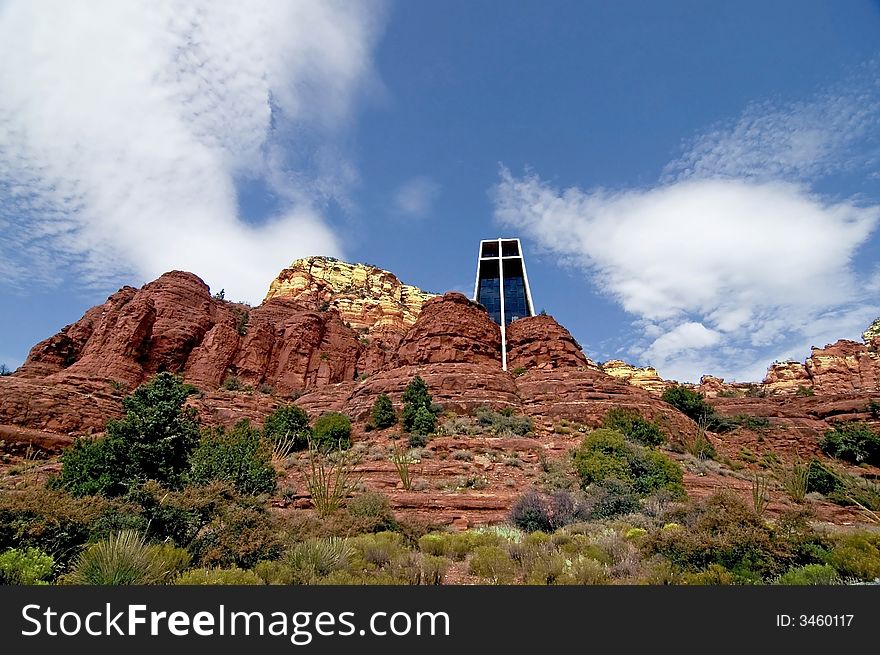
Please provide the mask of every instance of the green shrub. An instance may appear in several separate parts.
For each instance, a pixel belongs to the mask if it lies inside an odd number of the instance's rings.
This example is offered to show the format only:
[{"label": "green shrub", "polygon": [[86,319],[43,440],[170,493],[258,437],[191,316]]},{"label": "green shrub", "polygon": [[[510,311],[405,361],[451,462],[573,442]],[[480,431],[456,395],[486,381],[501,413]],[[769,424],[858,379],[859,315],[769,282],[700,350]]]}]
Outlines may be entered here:
[{"label": "green shrub", "polygon": [[815,395],[813,388],[802,386],[802,385],[797,387],[796,391],[796,395],[800,397],[810,397]]},{"label": "green shrub", "polygon": [[121,531],[104,540],[90,546],[80,554],[71,573],[64,577],[64,582],[68,584],[89,585],[146,585],[160,583],[166,581],[170,573],[162,553],[157,547],[147,544],[141,534],[133,531]]},{"label": "green shrub", "polygon": [[47,580],[53,573],[55,562],[51,556],[36,548],[15,549],[14,547],[0,554],[0,585],[26,585],[47,584]]},{"label": "green shrub", "polygon": [[859,464],[864,463],[880,466],[880,434],[876,433],[867,423],[842,423],[825,432],[821,445],[823,452],[832,457]]},{"label": "green shrub", "polygon": [[376,399],[372,407],[371,416],[373,426],[377,429],[383,429],[393,426],[397,421],[397,417],[394,411],[390,397],[385,393],[381,393]]},{"label": "green shrub", "polygon": [[880,402],[875,399],[871,399],[866,406],[866,410],[870,415],[874,419],[880,419]]},{"label": "green shrub", "polygon": [[559,580],[559,584],[580,585],[600,585],[607,584],[610,579],[608,566],[593,558],[579,555],[570,560],[570,565],[565,573]]},{"label": "green shrub", "polygon": [[643,418],[637,411],[623,408],[614,407],[609,410],[603,420],[603,427],[621,432],[627,439],[646,446],[657,446],[662,444],[666,441],[666,437],[658,425]]},{"label": "green shrub", "polygon": [[348,449],[351,445],[351,420],[346,414],[335,412],[328,412],[323,414],[316,419],[313,431],[313,437],[314,445],[320,449]]},{"label": "green shrub", "polygon": [[475,575],[488,581],[493,584],[503,584],[512,582],[516,572],[516,566],[502,547],[486,545],[475,548],[469,562],[469,571],[471,575]]},{"label": "green shrub", "polygon": [[604,428],[594,431],[585,437],[579,448],[574,452],[573,459],[574,467],[580,476],[582,485],[585,489],[594,483],[601,483],[611,478],[617,479],[632,488],[635,493],[645,496],[657,490],[664,489],[678,496],[684,496],[683,473],[679,465],[660,452],[628,442],[622,433]]},{"label": "green shrub", "polygon": [[826,557],[826,562],[833,567],[843,578],[856,578],[866,581],[871,581],[880,577],[880,536],[864,533],[855,533],[839,537]]},{"label": "green shrub", "polygon": [[708,421],[715,413],[713,408],[706,401],[703,395],[689,388],[679,385],[675,385],[666,389],[660,398],[665,402],[671,405],[695,421],[699,422],[704,421]]},{"label": "green shrub", "polygon": [[167,486],[178,487],[188,467],[188,457],[199,441],[199,428],[194,409],[184,407],[184,402],[194,389],[170,373],[160,373],[123,400],[124,416],[122,420],[108,422],[105,439],[98,441],[80,441],[61,455],[62,469],[58,484],[76,495],[101,494],[111,496],[122,494],[133,485],[149,480],[155,480]]},{"label": "green shrub", "polygon": [[778,585],[796,585],[800,586],[809,585],[831,585],[839,583],[839,577],[834,567],[830,565],[814,564],[810,564],[791,569],[781,576],[776,582]]},{"label": "green shrub", "polygon": [[405,432],[426,435],[434,432],[436,425],[436,417],[438,412],[434,406],[425,381],[419,376],[415,376],[405,389],[402,398],[404,405],[401,417],[402,427]]},{"label": "green shrub", "polygon": [[188,570],[175,580],[176,585],[204,586],[231,585],[259,585],[264,584],[254,572],[237,568],[226,569],[210,568]]},{"label": "green shrub", "polygon": [[312,435],[307,413],[300,407],[290,404],[278,408],[264,420],[263,433],[267,440],[274,445],[282,445],[289,451],[302,450],[308,447],[308,442]]},{"label": "green shrub", "polygon": [[841,482],[836,473],[826,465],[822,464],[819,460],[814,458],[810,461],[807,476],[807,492],[817,492],[827,496],[839,490],[842,486]]},{"label": "green shrub", "polygon": [[187,476],[188,482],[199,485],[203,485],[216,481],[224,481],[230,483],[239,494],[252,495],[274,492],[277,486],[276,479],[276,472],[271,463],[272,450],[269,444],[247,419],[242,419],[229,432],[222,427],[205,431],[198,446],[190,456],[190,470]]}]

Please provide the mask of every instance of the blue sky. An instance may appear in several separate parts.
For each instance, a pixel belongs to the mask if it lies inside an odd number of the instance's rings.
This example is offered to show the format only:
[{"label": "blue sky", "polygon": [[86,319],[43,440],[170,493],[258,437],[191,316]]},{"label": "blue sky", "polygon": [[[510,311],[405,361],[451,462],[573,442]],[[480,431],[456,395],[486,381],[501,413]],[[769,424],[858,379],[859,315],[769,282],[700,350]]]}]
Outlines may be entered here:
[{"label": "blue sky", "polygon": [[429,291],[472,291],[477,242],[485,237],[522,237],[535,304],[557,317],[597,362],[613,358],[657,366],[663,376],[691,381],[707,372],[741,380],[758,379],[773,359],[806,358],[810,347],[858,335],[880,312],[880,2],[827,2],[356,2],[248,3],[245,15],[237,3],[111,3],[80,7],[8,0],[0,5],[0,259],[0,362],[17,367],[31,345],[57,331],[123,284],[139,285],[172,268],[192,270],[229,297],[258,303],[276,272],[294,258],[320,253],[376,264]]}]

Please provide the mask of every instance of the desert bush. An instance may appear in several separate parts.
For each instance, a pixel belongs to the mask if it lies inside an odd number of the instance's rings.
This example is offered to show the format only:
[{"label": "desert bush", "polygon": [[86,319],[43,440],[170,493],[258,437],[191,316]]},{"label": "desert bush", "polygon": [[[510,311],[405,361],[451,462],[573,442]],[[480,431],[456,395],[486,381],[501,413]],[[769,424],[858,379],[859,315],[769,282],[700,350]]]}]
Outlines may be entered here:
[{"label": "desert bush", "polygon": [[0,492],[0,550],[36,548],[52,556],[59,570],[63,570],[80,549],[92,536],[97,522],[106,514],[114,510],[115,506],[113,502],[100,498],[77,498],[64,491],[38,488]]},{"label": "desert bush", "polygon": [[637,411],[624,408],[613,407],[608,411],[603,420],[603,427],[623,433],[627,439],[646,446],[657,446],[662,444],[666,441],[666,437],[660,428],[656,423],[645,420]]},{"label": "desert bush", "polygon": [[799,567],[792,568],[777,579],[775,584],[782,585],[795,585],[799,586],[810,585],[829,585],[838,584],[840,580],[837,572],[833,566],[825,564],[810,564]]},{"label": "desert bush", "polygon": [[453,561],[446,557],[431,555],[423,555],[421,559],[422,575],[422,583],[426,585],[439,585],[443,584],[447,572]]},{"label": "desert bush", "polygon": [[488,407],[480,407],[475,410],[475,416],[482,431],[497,435],[513,435],[524,436],[534,431],[534,423],[531,418],[523,415],[516,415],[509,411],[497,412]]},{"label": "desert bush", "polygon": [[306,449],[312,434],[307,413],[301,408],[295,405],[289,404],[278,408],[265,419],[263,426],[263,435],[275,446],[279,446],[289,452]]},{"label": "desert bush", "polygon": [[403,539],[401,535],[394,532],[386,531],[377,533],[360,535],[350,540],[350,545],[356,556],[355,563],[360,563],[362,568],[381,568],[389,564],[397,557],[404,553]]},{"label": "desert bush", "polygon": [[536,491],[532,490],[520,496],[511,508],[510,519],[517,527],[526,532],[533,532],[537,531],[550,532],[576,521],[584,519],[586,514],[580,500],[565,490],[557,490],[549,494],[541,494]]},{"label": "desert bush", "polygon": [[573,454],[574,467],[580,476],[582,487],[586,488],[593,483],[601,483],[610,478],[615,478],[630,486],[636,494],[646,495],[656,490],[665,489],[680,496],[684,496],[683,473],[679,465],[658,451],[627,442],[623,434],[617,431],[602,428],[594,431],[585,437],[581,445]]},{"label": "desert bush", "polygon": [[53,572],[55,563],[51,556],[36,548],[25,548],[21,549],[13,548],[0,554],[0,585],[29,585],[46,584]]},{"label": "desert bush", "polygon": [[383,429],[393,426],[397,421],[397,417],[394,411],[390,397],[385,393],[381,393],[374,402],[371,412],[371,417],[372,425],[377,429]]},{"label": "desert bush", "polygon": [[346,414],[335,412],[327,412],[318,417],[315,422],[313,432],[313,446],[322,449],[345,449],[351,447],[351,420]]},{"label": "desert bush", "polygon": [[372,524],[372,531],[394,530],[397,526],[397,522],[394,516],[388,497],[382,493],[373,491],[360,494],[347,501],[346,508],[351,516],[368,521]]},{"label": "desert bush", "polygon": [[66,584],[90,585],[142,585],[157,584],[167,580],[171,572],[162,553],[157,547],[147,544],[141,534],[133,531],[121,531],[102,541],[93,544],[80,554],[73,567],[72,571],[63,578]]},{"label": "desert bush", "polygon": [[830,551],[825,556],[826,563],[830,565],[844,578],[855,578],[866,581],[871,581],[880,577],[880,535],[866,533],[853,533],[838,537]]},{"label": "desert bush", "polygon": [[734,492],[722,491],[714,494],[704,501],[688,505],[671,511],[665,518],[675,526],[656,531],[645,540],[644,546],[648,554],[660,554],[681,570],[696,572],[703,571],[713,564],[718,564],[734,574],[739,581],[759,581],[764,577],[777,575],[785,563],[775,558],[776,547],[771,529]]},{"label": "desert bush", "polygon": [[593,558],[579,555],[568,561],[570,562],[564,574],[559,581],[560,584],[578,585],[601,585],[609,583],[610,579],[608,566]]},{"label": "desert bush", "polygon": [[450,542],[446,535],[442,533],[430,533],[419,538],[418,543],[419,549],[425,554],[433,556],[445,556],[451,553]]},{"label": "desert bush", "polygon": [[584,518],[590,520],[603,520],[640,511],[642,507],[638,495],[635,494],[630,486],[615,478],[609,478],[599,482],[591,484],[585,491],[585,497],[581,513]]},{"label": "desert bush", "polygon": [[490,546],[479,546],[475,548],[469,562],[469,571],[471,575],[475,575],[488,581],[492,584],[504,584],[512,582],[516,572],[516,566],[504,549],[498,546]]},{"label": "desert bush", "polygon": [[865,463],[880,466],[880,434],[876,433],[867,423],[841,423],[826,431],[821,444],[823,452],[830,456],[857,464]]},{"label": "desert bush", "polygon": [[824,464],[817,459],[813,458],[808,465],[807,482],[807,492],[817,492],[827,496],[832,494],[837,491],[842,487],[842,483],[835,471]]},{"label": "desert bush", "polygon": [[234,375],[229,375],[222,381],[221,388],[225,390],[234,392],[243,391],[243,392],[252,391],[252,387],[243,382],[240,378]]},{"label": "desert bush", "polygon": [[686,585],[698,585],[702,586],[713,585],[729,585],[736,584],[737,580],[736,576],[724,567],[718,564],[710,564],[705,570],[697,572],[687,572],[682,574],[680,582]]},{"label": "desert bush", "polygon": [[681,445],[684,451],[689,454],[702,460],[707,459],[714,459],[717,454],[714,446],[708,436],[707,431],[708,420],[702,418],[698,423],[696,431],[683,433],[680,438]]},{"label": "desert bush", "polygon": [[201,568],[190,570],[184,573],[175,580],[176,585],[200,586],[241,585],[259,585],[264,583],[254,572],[237,568],[222,569],[218,568]]},{"label": "desert bush", "polygon": [[675,385],[666,389],[660,398],[665,402],[671,405],[695,421],[707,420],[715,415],[714,408],[706,402],[705,398],[702,394],[691,389],[680,385]]},{"label": "desert bush", "polygon": [[58,484],[76,495],[101,494],[111,496],[123,494],[133,485],[149,480],[155,480],[170,487],[179,487],[189,464],[189,455],[199,442],[199,426],[193,409],[184,407],[184,402],[194,389],[170,373],[159,373],[148,383],[141,386],[123,400],[124,419],[108,421],[106,436],[101,440],[79,440],[61,455],[62,469]]},{"label": "desert bush", "polygon": [[203,485],[216,481],[229,482],[239,494],[252,495],[274,492],[277,486],[275,470],[271,463],[272,450],[270,444],[262,436],[259,430],[253,427],[245,418],[228,431],[221,426],[204,432],[198,447],[190,455],[190,470],[187,475],[187,481],[197,485]]},{"label": "desert bush", "polygon": [[220,508],[214,516],[199,532],[189,549],[198,566],[210,568],[216,567],[223,568],[239,567],[249,569],[261,560],[269,560],[277,558],[283,550],[282,534],[275,518],[262,507],[258,506],[227,505]]}]

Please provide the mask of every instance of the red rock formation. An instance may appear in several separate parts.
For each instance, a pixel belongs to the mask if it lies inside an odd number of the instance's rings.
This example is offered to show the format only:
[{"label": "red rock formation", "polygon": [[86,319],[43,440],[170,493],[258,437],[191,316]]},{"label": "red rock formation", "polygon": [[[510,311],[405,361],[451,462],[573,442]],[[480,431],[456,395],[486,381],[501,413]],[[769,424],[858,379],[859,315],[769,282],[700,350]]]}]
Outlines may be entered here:
[{"label": "red rock formation", "polygon": [[824,394],[851,391],[880,391],[880,357],[876,351],[870,349],[864,344],[846,340],[840,340],[833,344],[821,349],[813,348],[810,356],[807,360],[805,366],[808,374],[812,380],[814,392]]},{"label": "red rock formation", "polygon": [[551,369],[565,367],[587,367],[598,369],[596,365],[585,356],[570,332],[556,322],[550,315],[539,315],[513,321],[506,329],[508,352],[507,358],[508,370]]},{"label": "red rock formation", "polygon": [[393,365],[401,366],[422,364],[463,362],[489,365],[501,368],[501,343],[500,328],[493,322],[484,308],[459,293],[452,292],[425,302],[417,321],[404,336],[392,361]]}]

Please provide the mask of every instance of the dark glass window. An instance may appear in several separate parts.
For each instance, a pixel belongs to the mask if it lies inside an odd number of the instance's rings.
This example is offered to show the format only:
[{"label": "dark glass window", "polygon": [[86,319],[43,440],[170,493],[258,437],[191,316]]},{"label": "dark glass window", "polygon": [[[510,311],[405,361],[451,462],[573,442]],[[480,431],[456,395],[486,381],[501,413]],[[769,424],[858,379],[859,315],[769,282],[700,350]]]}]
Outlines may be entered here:
[{"label": "dark glass window", "polygon": [[516,256],[520,255],[518,245],[516,241],[502,241],[502,256],[506,257],[511,256]]},{"label": "dark glass window", "polygon": [[487,310],[489,314],[496,323],[501,324],[501,302],[499,290],[499,278],[485,278],[480,280],[479,293],[478,297],[479,301]]}]

